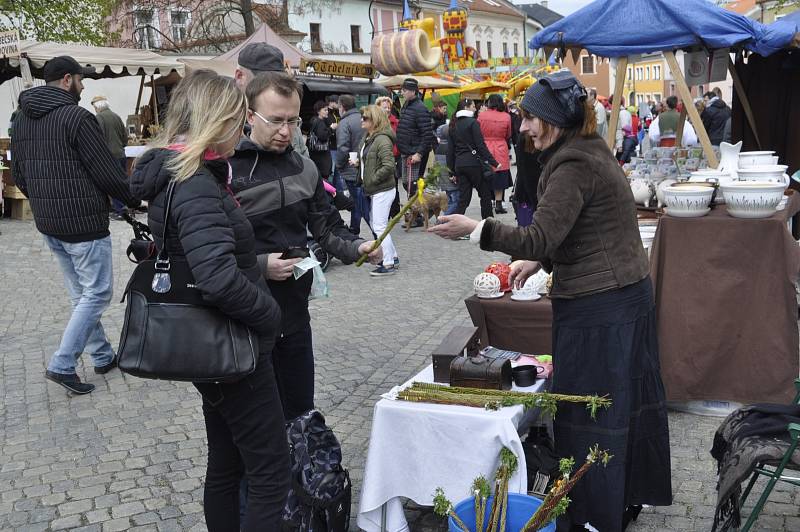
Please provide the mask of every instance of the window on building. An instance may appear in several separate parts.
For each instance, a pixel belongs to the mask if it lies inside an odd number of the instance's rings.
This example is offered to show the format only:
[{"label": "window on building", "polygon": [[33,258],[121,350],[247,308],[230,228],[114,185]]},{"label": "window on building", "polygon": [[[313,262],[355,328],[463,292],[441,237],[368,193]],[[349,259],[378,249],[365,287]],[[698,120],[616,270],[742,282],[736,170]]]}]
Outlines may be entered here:
[{"label": "window on building", "polygon": [[353,53],[363,53],[360,43],[360,26],[356,25],[350,25],[351,41],[351,49]]},{"label": "window on building", "polygon": [[646,80],[650,80],[650,76],[651,72],[650,66],[647,66],[645,69],[645,78]]},{"label": "window on building", "polygon": [[475,43],[475,50],[478,57],[481,57],[481,42],[480,40],[476,40]]},{"label": "window on building", "polygon": [[487,41],[486,46],[487,44],[487,58],[491,58],[493,57],[492,50],[492,43],[491,41]]},{"label": "window on building", "polygon": [[660,103],[662,100],[662,95],[659,93],[655,93],[654,95],[654,99],[655,101]]},{"label": "window on building", "polygon": [[518,51],[518,43],[513,43],[513,47],[514,57],[518,57],[519,56]]},{"label": "window on building", "polygon": [[503,57],[509,57],[508,48],[508,44],[507,42],[503,42],[502,44],[503,50]]},{"label": "window on building", "polygon": [[595,74],[594,56],[590,55],[581,56],[581,74]]},{"label": "window on building", "polygon": [[311,48],[312,52],[322,52],[321,29],[321,24],[317,23],[310,23],[310,32]]},{"label": "window on building", "polygon": [[152,49],[160,47],[160,36],[157,31],[158,25],[158,17],[155,9],[140,9],[135,10],[135,32],[139,47],[145,49]]},{"label": "window on building", "polygon": [[626,79],[631,80],[633,79],[633,71],[632,67],[628,67],[627,70],[627,74]]},{"label": "window on building", "polygon": [[182,42],[186,39],[190,18],[190,14],[187,10],[173,9],[170,14],[171,22],[172,40],[176,43]]},{"label": "window on building", "polygon": [[656,80],[660,80],[661,78],[661,65],[657,65],[653,67],[653,79]]}]

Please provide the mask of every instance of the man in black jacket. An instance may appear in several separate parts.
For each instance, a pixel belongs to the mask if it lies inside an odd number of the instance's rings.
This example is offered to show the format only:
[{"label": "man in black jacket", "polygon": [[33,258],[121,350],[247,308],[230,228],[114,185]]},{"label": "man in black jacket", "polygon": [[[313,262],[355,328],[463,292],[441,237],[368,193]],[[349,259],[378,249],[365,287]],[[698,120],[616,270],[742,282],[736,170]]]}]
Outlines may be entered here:
[{"label": "man in black jacket", "polygon": [[409,197],[416,193],[416,181],[425,170],[433,143],[432,115],[427,109],[419,97],[417,79],[409,78],[403,81],[401,93],[405,100],[396,132],[397,146],[402,158],[402,183],[407,189]]},{"label": "man in black jacket", "polygon": [[116,367],[116,357],[99,320],[112,298],[113,280],[108,197],[116,198],[133,207],[139,204],[129,191],[126,177],[119,164],[110,153],[95,117],[88,111],[78,106],[84,75],[93,73],[95,68],[84,68],[68,55],[49,60],[43,70],[47,85],[30,89],[20,95],[21,114],[16,118],[11,148],[13,173],[17,185],[29,200],[37,228],[58,260],[73,307],[73,311],[58,348],[47,365],[46,378],[77,394],[90,393],[96,386],[81,382],[75,370],[76,361],[85,350],[90,354],[97,374],[103,374]]},{"label": "man in black jacket", "polygon": [[[232,166],[232,189],[252,224],[256,240],[256,252],[270,290],[282,310],[281,332],[272,353],[275,371],[286,419],[292,419],[314,407],[314,373],[312,335],[307,302],[314,274],[310,271],[296,279],[293,274],[295,267],[307,253],[307,231],[328,252],[346,263],[354,262],[362,254],[368,252],[372,244],[351,234],[328,198],[313,161],[296,153],[291,146],[292,130],[300,126],[299,116],[302,90],[293,78],[283,73],[266,72],[255,77],[246,90],[249,104],[248,121],[252,127],[250,138],[242,140],[230,162]],[[369,256],[372,263],[380,262],[382,255],[379,248]]]},{"label": "man in black jacket", "polygon": [[730,110],[726,104],[721,100],[715,92],[710,91],[704,94],[704,98],[705,108],[701,116],[703,124],[707,132],[712,145],[719,145],[724,141],[725,126],[731,114]]}]

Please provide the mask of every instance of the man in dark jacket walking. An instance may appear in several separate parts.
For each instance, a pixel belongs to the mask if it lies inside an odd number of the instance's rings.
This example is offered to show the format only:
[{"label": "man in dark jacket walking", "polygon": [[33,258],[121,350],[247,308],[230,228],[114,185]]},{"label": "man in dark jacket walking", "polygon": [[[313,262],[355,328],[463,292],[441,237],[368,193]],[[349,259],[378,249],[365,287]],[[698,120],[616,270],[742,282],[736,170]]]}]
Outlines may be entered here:
[{"label": "man in dark jacket walking", "polygon": [[[298,127],[302,90],[297,82],[285,73],[266,72],[256,76],[248,85],[246,91],[250,108],[247,119],[252,127],[250,138],[243,138],[230,162],[232,167],[231,187],[253,226],[258,259],[270,290],[282,310],[282,325],[272,355],[274,367],[286,419],[292,419],[314,407],[314,361],[308,302],[313,276],[311,270],[296,279],[293,274],[295,266],[304,256],[308,256],[307,241],[308,230],[324,250],[349,264],[371,248],[372,243],[359,239],[348,231],[335,208],[331,205],[313,161],[296,153],[291,146],[292,129]],[[382,255],[379,248],[369,256],[372,263],[380,261]]]},{"label": "man in dark jacket walking", "polygon": [[707,132],[712,145],[719,145],[724,141],[725,126],[731,114],[730,109],[718,96],[715,92],[711,91],[704,94],[704,98],[705,108],[701,116],[703,124]]},{"label": "man in dark jacket walking", "polygon": [[[92,105],[96,112],[96,117],[99,124],[107,145],[112,155],[119,163],[124,173],[127,173],[127,161],[124,149],[127,144],[128,136],[125,126],[121,118],[110,109],[108,101],[105,96],[99,95],[92,99]],[[123,203],[116,199],[112,199],[113,210],[112,219],[123,220],[122,215],[125,207]]]},{"label": "man in dark jacket walking", "polygon": [[337,149],[336,164],[339,174],[343,179],[354,203],[354,207],[351,213],[350,230],[356,236],[360,235],[361,218],[370,226],[370,212],[368,200],[364,194],[362,185],[358,183],[356,166],[350,154],[356,152],[366,131],[361,126],[361,115],[355,107],[355,98],[351,95],[341,95],[338,100],[342,113],[336,132]]},{"label": "man in dark jacket walking", "polygon": [[401,93],[405,100],[396,133],[397,139],[397,146],[402,158],[402,175],[401,180],[408,193],[409,197],[416,193],[416,181],[424,171],[427,165],[428,158],[433,145],[433,134],[431,113],[427,109],[419,97],[417,79],[409,78],[403,81]]},{"label": "man in dark jacket walking", "polygon": [[11,147],[13,172],[17,185],[29,200],[37,228],[58,260],[73,307],[73,311],[58,348],[47,365],[46,378],[77,394],[90,393],[96,386],[81,381],[75,371],[76,360],[85,351],[89,352],[97,374],[105,373],[116,367],[116,357],[99,320],[112,298],[113,280],[108,197],[116,198],[133,207],[140,203],[132,197],[123,171],[109,151],[95,117],[88,111],[78,106],[83,76],[94,72],[94,68],[84,68],[71,57],[59,56],[45,63],[44,76],[47,85],[30,89],[20,94],[21,114],[16,119]]}]

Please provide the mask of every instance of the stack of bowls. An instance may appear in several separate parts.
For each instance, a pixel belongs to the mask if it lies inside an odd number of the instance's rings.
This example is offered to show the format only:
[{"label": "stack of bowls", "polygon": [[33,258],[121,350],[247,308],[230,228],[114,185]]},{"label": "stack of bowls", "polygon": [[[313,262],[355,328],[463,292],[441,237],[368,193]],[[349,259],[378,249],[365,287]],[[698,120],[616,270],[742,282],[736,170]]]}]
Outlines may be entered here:
[{"label": "stack of bowls", "polygon": [[788,167],[784,165],[771,164],[773,165],[764,165],[745,167],[741,167],[737,170],[740,181],[771,182],[776,182],[781,183],[786,187],[789,183],[789,177],[785,172]]},{"label": "stack of bowls", "polygon": [[777,165],[779,157],[774,155],[775,151],[752,151],[748,152],[740,152],[738,156],[739,159],[738,164],[738,168],[746,168],[754,166]]},{"label": "stack of bowls", "polygon": [[710,210],[710,204],[715,190],[713,186],[704,186],[705,184],[698,183],[690,185],[674,185],[664,190],[664,198],[666,205],[666,213],[671,216],[676,217],[701,217],[706,215]]},{"label": "stack of bowls", "polygon": [[720,186],[725,195],[729,214],[734,217],[741,218],[766,218],[773,215],[782,199],[785,187],[783,183],[748,181],[740,181]]}]

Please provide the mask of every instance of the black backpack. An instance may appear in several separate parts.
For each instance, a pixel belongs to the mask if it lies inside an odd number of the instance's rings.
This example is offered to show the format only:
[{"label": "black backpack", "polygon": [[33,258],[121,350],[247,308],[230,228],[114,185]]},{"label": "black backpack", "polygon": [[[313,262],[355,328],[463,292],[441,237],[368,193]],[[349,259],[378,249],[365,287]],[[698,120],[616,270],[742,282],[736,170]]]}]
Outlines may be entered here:
[{"label": "black backpack", "polygon": [[319,411],[311,410],[288,423],[286,428],[290,452],[291,474],[291,486],[286,506],[283,513],[283,530],[287,532],[347,532],[349,528],[351,499],[351,484],[348,472],[342,466],[342,455],[339,443],[331,429],[326,426],[324,417]]}]

